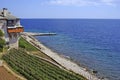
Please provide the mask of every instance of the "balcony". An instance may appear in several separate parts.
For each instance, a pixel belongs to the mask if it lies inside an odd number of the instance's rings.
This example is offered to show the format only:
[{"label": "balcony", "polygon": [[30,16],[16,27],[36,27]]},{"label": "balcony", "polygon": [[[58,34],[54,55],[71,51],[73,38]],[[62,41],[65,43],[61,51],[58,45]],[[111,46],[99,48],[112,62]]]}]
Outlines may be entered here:
[{"label": "balcony", "polygon": [[22,27],[8,27],[7,29],[8,33],[17,33],[25,31],[24,30],[24,28]]}]

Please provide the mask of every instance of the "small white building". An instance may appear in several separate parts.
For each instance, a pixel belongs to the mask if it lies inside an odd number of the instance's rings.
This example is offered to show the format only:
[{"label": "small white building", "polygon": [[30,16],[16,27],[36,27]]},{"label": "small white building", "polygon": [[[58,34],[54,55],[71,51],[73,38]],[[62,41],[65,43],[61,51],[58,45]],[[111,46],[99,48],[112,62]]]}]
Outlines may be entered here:
[{"label": "small white building", "polygon": [[0,29],[4,32],[6,44],[7,45],[11,48],[18,48],[18,42],[20,34],[20,33],[24,31],[23,25],[22,27],[20,24],[20,19],[14,16],[5,8],[2,9],[4,10],[0,10]]}]

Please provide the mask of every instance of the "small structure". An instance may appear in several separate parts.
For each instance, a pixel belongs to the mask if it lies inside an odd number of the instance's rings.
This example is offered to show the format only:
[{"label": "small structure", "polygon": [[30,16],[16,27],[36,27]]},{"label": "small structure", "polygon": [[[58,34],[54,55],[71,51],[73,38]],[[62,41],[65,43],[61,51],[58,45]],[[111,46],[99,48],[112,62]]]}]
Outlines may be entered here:
[{"label": "small structure", "polygon": [[20,34],[20,33],[24,31],[23,25],[22,27],[20,24],[20,19],[14,16],[9,12],[8,11],[6,8],[2,8],[4,9],[0,11],[0,29],[4,32],[6,44],[7,45],[11,48],[18,48],[18,42]]}]

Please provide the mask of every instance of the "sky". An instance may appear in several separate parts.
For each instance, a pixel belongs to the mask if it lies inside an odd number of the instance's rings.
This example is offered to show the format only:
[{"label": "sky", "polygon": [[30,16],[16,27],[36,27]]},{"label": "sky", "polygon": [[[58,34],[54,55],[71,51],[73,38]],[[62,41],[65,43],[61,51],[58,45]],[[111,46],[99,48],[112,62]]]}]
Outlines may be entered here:
[{"label": "sky", "polygon": [[6,8],[13,14],[18,17],[23,18],[79,18],[102,19],[120,19],[120,0],[0,0],[0,9],[5,8]]}]

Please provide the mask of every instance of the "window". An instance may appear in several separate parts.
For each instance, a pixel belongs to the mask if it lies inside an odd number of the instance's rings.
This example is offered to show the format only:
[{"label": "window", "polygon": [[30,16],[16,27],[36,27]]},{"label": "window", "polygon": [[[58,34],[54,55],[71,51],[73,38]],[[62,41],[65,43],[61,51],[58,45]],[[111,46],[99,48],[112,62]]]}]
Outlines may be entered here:
[{"label": "window", "polygon": [[14,20],[7,20],[7,26],[14,26]]}]

